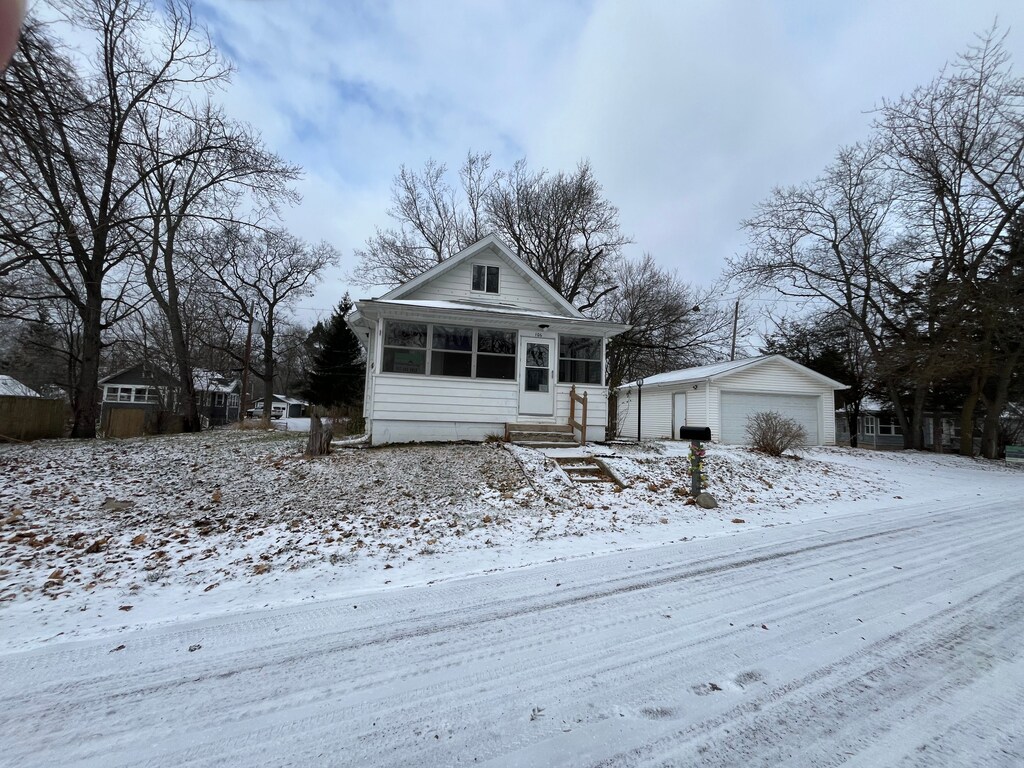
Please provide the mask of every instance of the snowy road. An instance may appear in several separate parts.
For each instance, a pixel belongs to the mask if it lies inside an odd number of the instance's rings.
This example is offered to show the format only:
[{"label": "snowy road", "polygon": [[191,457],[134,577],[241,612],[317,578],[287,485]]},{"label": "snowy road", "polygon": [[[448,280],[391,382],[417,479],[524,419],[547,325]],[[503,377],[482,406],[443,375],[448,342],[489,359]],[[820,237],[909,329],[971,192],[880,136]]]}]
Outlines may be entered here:
[{"label": "snowy road", "polygon": [[1024,765],[1024,519],[1019,498],[1004,497],[946,507],[912,504],[796,525],[744,530],[731,535],[297,607],[172,626],[0,656],[0,764],[7,765],[627,765]]}]

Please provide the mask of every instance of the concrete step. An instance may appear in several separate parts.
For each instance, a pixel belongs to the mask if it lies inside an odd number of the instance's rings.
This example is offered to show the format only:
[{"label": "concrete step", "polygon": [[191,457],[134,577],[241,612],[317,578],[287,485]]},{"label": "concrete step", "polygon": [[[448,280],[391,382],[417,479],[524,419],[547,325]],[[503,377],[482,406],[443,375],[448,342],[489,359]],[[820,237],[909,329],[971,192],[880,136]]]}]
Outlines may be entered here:
[{"label": "concrete step", "polygon": [[558,443],[560,445],[575,445],[577,441],[571,434],[556,432],[533,432],[511,431],[508,433],[510,442],[517,443],[522,443],[528,441],[541,441]]},{"label": "concrete step", "polygon": [[618,479],[611,475],[609,471],[599,460],[589,457],[566,457],[554,459],[573,482],[584,484],[604,483],[622,487]]},{"label": "concrete step", "polygon": [[512,439],[511,442],[524,447],[537,448],[561,448],[572,447],[578,444],[574,441],[553,441],[540,439],[534,440],[526,440]]},{"label": "concrete step", "polygon": [[558,432],[571,434],[573,431],[572,427],[567,424],[541,423],[507,423],[506,430],[510,432],[533,432],[537,431],[546,432]]}]

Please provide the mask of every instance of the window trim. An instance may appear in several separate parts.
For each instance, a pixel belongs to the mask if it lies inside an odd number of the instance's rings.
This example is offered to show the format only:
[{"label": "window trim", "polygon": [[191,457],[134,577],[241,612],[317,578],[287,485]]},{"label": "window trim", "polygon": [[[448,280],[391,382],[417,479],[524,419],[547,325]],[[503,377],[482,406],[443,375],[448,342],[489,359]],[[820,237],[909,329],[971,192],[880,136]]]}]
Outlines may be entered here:
[{"label": "window trim", "polygon": [[122,385],[104,385],[103,402],[108,403],[149,405],[153,404],[160,405],[162,395],[161,388],[148,385]]},{"label": "window trim", "polygon": [[[558,367],[557,372],[556,383],[563,384],[586,386],[604,386],[606,373],[605,347],[606,337],[577,333],[559,333],[556,340],[557,350],[556,349]],[[570,338],[575,337],[599,340],[598,358],[580,358],[562,357],[561,350],[561,342],[563,337]],[[597,362],[600,366],[599,373],[599,382],[587,382],[563,380],[561,374],[563,360],[591,363]]]},{"label": "window trim", "polygon": [[[483,263],[471,263],[470,288],[473,293],[495,295],[500,295],[501,276],[501,267]],[[474,287],[476,280],[476,272],[477,268],[481,268],[485,270],[484,275],[484,289],[478,289]],[[489,277],[493,268],[495,272],[494,290],[489,290]]]},{"label": "window trim", "polygon": [[[463,381],[477,379],[482,381],[503,382],[516,382],[519,378],[517,368],[519,345],[518,340],[519,332],[515,329],[466,325],[447,322],[422,322],[385,318],[381,334],[380,373],[388,375],[411,376],[424,376],[433,378]],[[426,326],[426,347],[400,347],[383,343],[387,333],[386,325],[391,322],[407,323]],[[409,373],[384,370],[384,352],[385,348],[421,350],[425,353],[424,372]],[[452,350],[433,347],[434,326],[462,328],[470,330],[472,334],[471,349],[467,351],[463,350]],[[451,353],[471,356],[470,376],[431,373],[434,352]],[[501,378],[478,375],[478,362],[480,354],[492,358],[505,358],[512,361],[512,378]],[[480,331],[488,331],[509,335],[514,346],[512,353],[479,352]]]}]

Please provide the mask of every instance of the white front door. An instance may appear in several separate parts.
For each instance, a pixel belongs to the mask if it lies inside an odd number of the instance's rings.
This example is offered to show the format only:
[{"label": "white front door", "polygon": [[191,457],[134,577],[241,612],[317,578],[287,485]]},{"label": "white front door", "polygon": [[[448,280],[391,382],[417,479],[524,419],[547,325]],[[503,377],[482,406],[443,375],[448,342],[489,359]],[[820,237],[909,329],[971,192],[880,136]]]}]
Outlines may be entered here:
[{"label": "white front door", "polygon": [[553,340],[521,337],[522,357],[521,355],[519,410],[521,415],[540,416],[552,416],[554,412],[554,345]]}]

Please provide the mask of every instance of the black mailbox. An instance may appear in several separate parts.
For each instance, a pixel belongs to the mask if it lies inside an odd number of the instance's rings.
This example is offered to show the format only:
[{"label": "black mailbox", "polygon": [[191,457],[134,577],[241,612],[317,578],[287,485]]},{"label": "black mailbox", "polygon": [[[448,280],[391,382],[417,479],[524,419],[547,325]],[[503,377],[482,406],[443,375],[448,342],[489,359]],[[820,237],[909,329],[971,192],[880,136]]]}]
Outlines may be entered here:
[{"label": "black mailbox", "polygon": [[702,441],[711,441],[711,431],[709,427],[691,427],[683,426],[679,428],[679,440]]}]

